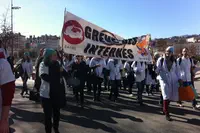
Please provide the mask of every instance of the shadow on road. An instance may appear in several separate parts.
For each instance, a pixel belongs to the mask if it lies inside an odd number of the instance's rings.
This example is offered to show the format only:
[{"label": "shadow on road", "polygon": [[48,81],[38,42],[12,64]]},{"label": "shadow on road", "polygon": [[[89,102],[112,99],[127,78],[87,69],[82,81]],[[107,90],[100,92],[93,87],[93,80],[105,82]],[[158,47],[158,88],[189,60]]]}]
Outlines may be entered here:
[{"label": "shadow on road", "polygon": [[[172,116],[176,118],[182,119],[184,120],[172,119],[175,121],[186,123],[194,125],[200,126],[200,119],[188,119],[183,117],[171,115]],[[187,121],[184,121],[185,120]]]},{"label": "shadow on road", "polygon": [[[102,94],[102,98],[101,101],[103,102],[93,102],[93,98],[92,93],[88,95],[85,95],[85,107],[86,108],[82,109],[74,104],[75,103],[75,99],[72,95],[68,95],[67,98],[67,105],[63,110],[62,108],[63,113],[61,115],[61,121],[64,122],[76,125],[87,128],[96,129],[100,129],[106,132],[111,132],[115,133],[118,132],[114,129],[104,124],[105,122],[111,124],[117,124],[117,121],[115,121],[115,118],[120,119],[127,119],[133,122],[138,122],[142,123],[144,121],[140,118],[133,117],[134,113],[128,113],[131,115],[124,114],[124,110],[130,111],[135,111],[145,113],[149,113],[149,115],[154,114],[161,114],[162,109],[158,104],[159,98],[159,94],[155,94],[154,96],[144,96],[144,100],[145,106],[139,106],[136,101],[135,96],[133,97],[121,95],[120,96],[117,102],[113,102],[109,100],[108,99],[108,93],[106,93]],[[11,119],[16,120],[18,120],[28,122],[38,122],[43,124],[43,117],[44,117],[43,113],[39,112],[32,112],[32,110],[29,111],[18,108],[13,107],[12,106],[11,111],[15,114],[11,115]],[[194,111],[185,109],[183,108],[178,108],[174,106],[170,106],[170,111],[172,114],[181,115],[179,116],[172,116],[175,118],[174,121],[178,121],[180,122],[187,123],[200,126],[200,120],[198,119],[189,119],[182,117],[180,117],[186,114],[190,114],[194,115],[199,116],[199,112]],[[178,118],[186,120],[186,121],[177,120],[176,118]],[[71,112],[73,114],[67,115],[66,116],[67,113]],[[16,104],[22,105],[20,102]],[[11,122],[12,125],[15,122]]]},{"label": "shadow on road", "polygon": [[[87,106],[83,109],[80,108],[76,106],[70,105],[68,105],[67,108],[66,108],[62,110],[68,111],[74,113],[75,110],[76,114],[68,116],[64,115],[61,115],[61,121],[81,126],[87,128],[97,129],[101,129],[107,132],[114,132],[112,133],[118,132],[113,129],[97,121],[107,122],[108,123],[117,124],[117,122],[112,118],[128,119],[135,122],[143,122],[143,120],[139,118],[136,118],[132,116],[122,114],[115,111],[108,110],[98,109],[88,106]],[[94,103],[94,105],[100,105],[100,103]],[[87,105],[90,104],[89,100],[88,102],[87,100]],[[103,105],[105,105],[104,103]]]},{"label": "shadow on road", "polygon": [[[10,132],[8,133],[15,133],[16,130],[12,128],[9,128],[9,130]],[[14,122],[10,117],[9,119],[9,125],[15,124],[14,123]]]},{"label": "shadow on road", "polygon": [[10,119],[11,118],[17,120],[28,122],[38,122],[43,123],[43,113],[33,112],[25,110],[22,110],[17,108],[11,107],[11,111],[15,114],[11,115]]},{"label": "shadow on road", "polygon": [[64,122],[70,123],[72,124],[81,126],[87,128],[98,129],[102,129],[103,131],[115,133],[118,132],[113,129],[103,124],[93,120],[86,117],[69,116],[67,116],[61,115],[61,121]]}]

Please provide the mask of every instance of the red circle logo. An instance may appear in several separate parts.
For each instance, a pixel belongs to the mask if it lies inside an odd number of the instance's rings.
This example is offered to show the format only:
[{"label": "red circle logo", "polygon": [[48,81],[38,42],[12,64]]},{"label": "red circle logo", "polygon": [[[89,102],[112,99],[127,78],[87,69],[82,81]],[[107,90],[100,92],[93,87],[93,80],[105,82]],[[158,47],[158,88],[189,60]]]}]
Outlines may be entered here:
[{"label": "red circle logo", "polygon": [[66,22],[63,27],[63,36],[66,41],[71,44],[76,45],[81,43],[84,39],[84,32],[82,27],[77,21],[73,20],[70,20]]}]

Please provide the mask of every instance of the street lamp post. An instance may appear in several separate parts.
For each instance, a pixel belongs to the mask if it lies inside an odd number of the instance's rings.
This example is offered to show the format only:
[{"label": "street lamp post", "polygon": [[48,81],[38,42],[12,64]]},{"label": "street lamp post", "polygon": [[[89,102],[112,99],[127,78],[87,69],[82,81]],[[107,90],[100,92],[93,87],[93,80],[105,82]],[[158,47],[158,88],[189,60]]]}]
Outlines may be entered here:
[{"label": "street lamp post", "polygon": [[13,36],[14,38],[13,31],[13,8],[12,10],[13,4],[13,0],[11,0],[11,42],[12,40],[11,45],[11,54],[13,57],[13,46],[14,48],[13,44],[14,46],[13,41]]},{"label": "street lamp post", "polygon": [[11,0],[11,42],[12,40],[11,45],[11,53],[13,57],[14,42],[14,41],[13,38],[14,40],[13,26],[13,10],[18,9],[22,8],[21,7],[17,7],[15,6],[14,8],[13,4],[13,0]]}]

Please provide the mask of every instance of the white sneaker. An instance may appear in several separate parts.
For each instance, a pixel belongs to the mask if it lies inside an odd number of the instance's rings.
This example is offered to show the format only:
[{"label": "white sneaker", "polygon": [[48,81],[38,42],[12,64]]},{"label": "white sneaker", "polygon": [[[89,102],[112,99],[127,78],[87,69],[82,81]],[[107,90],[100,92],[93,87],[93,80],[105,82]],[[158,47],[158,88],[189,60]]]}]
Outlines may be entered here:
[{"label": "white sneaker", "polygon": [[144,94],[147,96],[149,96],[149,93]]},{"label": "white sneaker", "polygon": [[185,107],[181,104],[178,104],[179,107]]},{"label": "white sneaker", "polygon": [[196,108],[200,108],[200,105],[196,105]]},{"label": "white sneaker", "polygon": [[195,105],[197,106],[193,107],[193,109],[198,110],[196,109],[200,109],[200,105]]}]

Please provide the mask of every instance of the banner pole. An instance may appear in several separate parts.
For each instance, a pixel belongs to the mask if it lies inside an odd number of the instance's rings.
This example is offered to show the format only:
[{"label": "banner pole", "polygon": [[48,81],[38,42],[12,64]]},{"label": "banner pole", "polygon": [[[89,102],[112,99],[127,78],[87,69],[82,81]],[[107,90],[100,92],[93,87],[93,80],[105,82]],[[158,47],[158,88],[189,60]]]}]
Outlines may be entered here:
[{"label": "banner pole", "polygon": [[[64,41],[63,36],[63,28],[62,30],[62,34],[61,32],[62,40],[62,52],[63,50]],[[66,8],[65,7],[64,14],[64,18],[63,27],[65,23]]]},{"label": "banner pole", "polygon": [[[61,57],[62,61],[61,62],[63,63],[63,59],[64,51],[64,47],[63,49],[64,45],[63,33],[63,29],[62,28],[61,35],[61,40],[62,38],[61,42],[62,40],[61,45],[61,52],[62,50]],[[65,7],[64,14],[64,18],[63,25],[64,27],[65,21],[66,9]],[[63,65],[64,64],[62,64],[62,65]]]}]

